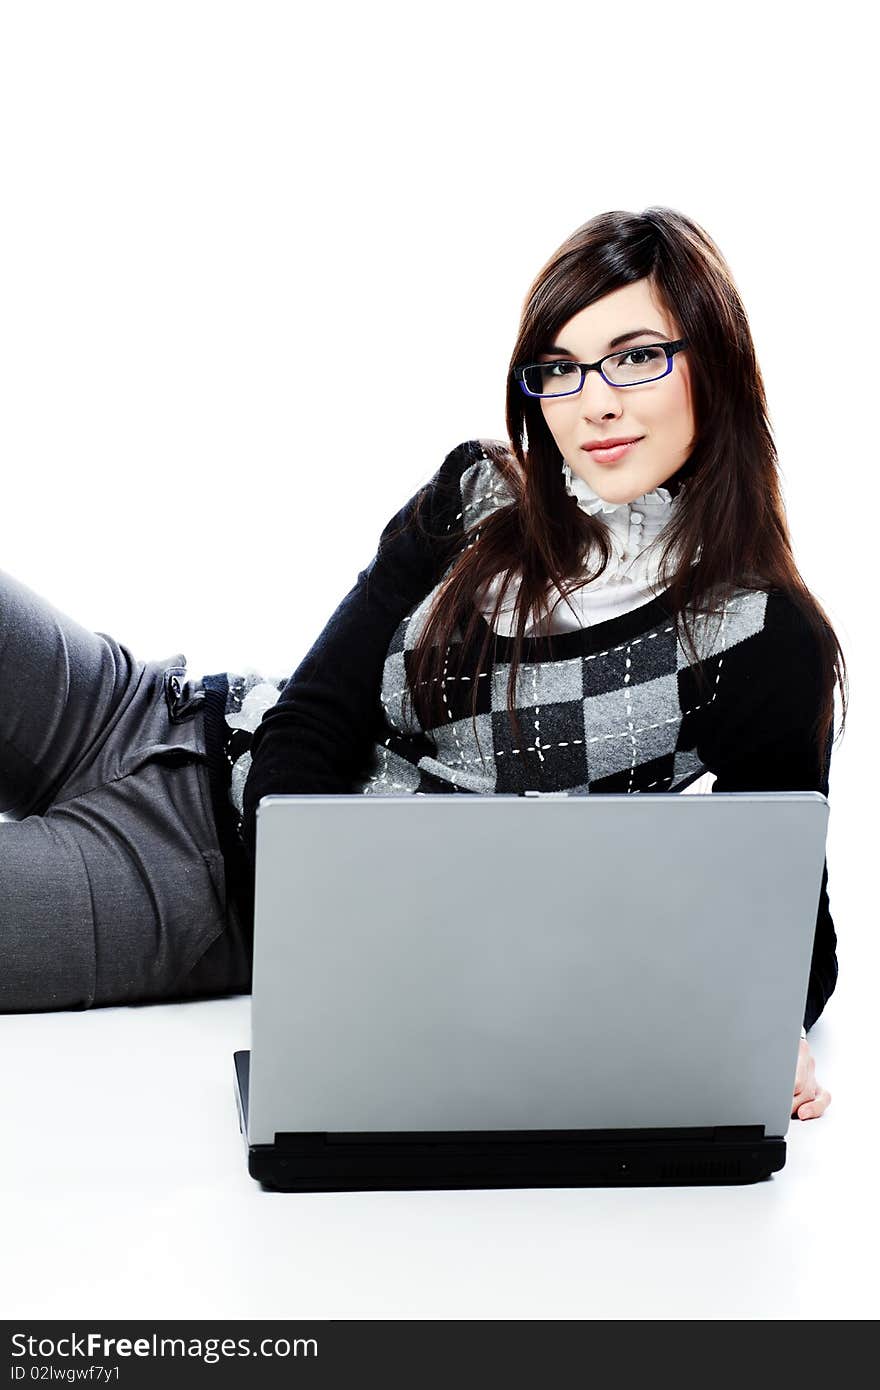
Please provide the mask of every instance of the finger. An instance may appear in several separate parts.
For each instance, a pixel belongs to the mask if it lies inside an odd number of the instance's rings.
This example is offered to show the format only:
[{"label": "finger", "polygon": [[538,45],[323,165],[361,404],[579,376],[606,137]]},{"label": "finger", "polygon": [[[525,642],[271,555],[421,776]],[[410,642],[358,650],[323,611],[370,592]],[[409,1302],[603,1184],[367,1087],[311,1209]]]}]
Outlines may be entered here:
[{"label": "finger", "polygon": [[803,1119],[817,1118],[823,1114],[830,1104],[831,1100],[830,1092],[819,1086],[816,1096],[811,1100],[804,1103],[799,1109],[799,1117]]},{"label": "finger", "polygon": [[793,1110],[799,1104],[814,1098],[819,1088],[814,1078],[805,1082],[800,1085],[796,1085],[793,1096]]},{"label": "finger", "polygon": [[805,1090],[810,1086],[815,1087],[815,1060],[803,1039],[799,1049],[794,1088],[794,1094]]},{"label": "finger", "polygon": [[797,1109],[797,1115],[799,1119],[808,1119],[817,1118],[823,1114],[830,1104],[831,1100],[831,1093],[820,1086],[817,1090],[814,1098],[803,1102]]},{"label": "finger", "polygon": [[807,1104],[811,1103],[816,1099],[819,1088],[815,1088],[809,1087],[795,1092],[790,1113],[793,1118],[801,1106]]}]

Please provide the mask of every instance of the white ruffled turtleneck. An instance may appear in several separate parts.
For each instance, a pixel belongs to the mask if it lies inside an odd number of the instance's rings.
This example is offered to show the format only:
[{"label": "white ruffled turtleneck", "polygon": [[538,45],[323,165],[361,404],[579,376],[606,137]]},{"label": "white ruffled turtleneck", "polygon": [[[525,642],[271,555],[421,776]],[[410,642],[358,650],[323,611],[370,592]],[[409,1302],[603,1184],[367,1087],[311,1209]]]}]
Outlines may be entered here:
[{"label": "white ruffled turtleneck", "polygon": [[[661,590],[656,587],[663,543],[655,543],[671,517],[678,501],[665,487],[660,486],[628,502],[611,503],[601,497],[563,461],[562,469],[567,493],[577,500],[577,505],[589,515],[598,515],[605,525],[613,553],[603,574],[565,599],[556,589],[552,589],[550,625],[543,631],[560,632],[575,630],[604,621],[650,602]],[[501,635],[512,636],[514,629],[514,609],[519,582],[514,577],[493,629]],[[480,604],[481,612],[489,620],[500,588],[500,576],[485,587]],[[526,627],[526,635],[540,635],[533,623]]]}]

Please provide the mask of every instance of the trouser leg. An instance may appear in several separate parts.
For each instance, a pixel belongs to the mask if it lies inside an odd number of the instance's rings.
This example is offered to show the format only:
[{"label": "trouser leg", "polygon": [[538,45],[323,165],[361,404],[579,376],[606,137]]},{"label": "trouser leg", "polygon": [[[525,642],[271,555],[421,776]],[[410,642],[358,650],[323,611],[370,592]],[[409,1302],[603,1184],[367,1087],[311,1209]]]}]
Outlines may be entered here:
[{"label": "trouser leg", "polygon": [[109,635],[89,631],[0,569],[0,810],[14,819],[0,822],[0,1012],[183,998],[250,988],[250,944],[232,905],[226,903],[223,863],[211,804],[202,713],[195,697],[183,718],[168,703],[167,667],[186,669],[183,654],[143,664]]},{"label": "trouser leg", "polygon": [[51,820],[38,815],[19,821],[0,822],[0,1013],[88,1007],[94,1002],[96,958],[88,874],[74,844]]},{"label": "trouser leg", "polygon": [[10,574],[0,569],[0,812],[20,819],[46,809],[57,791],[89,757],[104,735],[130,685],[136,662],[128,649],[108,635],[88,630]]},{"label": "trouser leg", "polygon": [[0,1012],[36,1011],[183,999],[249,987],[247,952],[228,927],[223,861],[207,812],[207,769],[193,759],[150,760],[133,773],[54,804],[44,815],[0,823]]}]

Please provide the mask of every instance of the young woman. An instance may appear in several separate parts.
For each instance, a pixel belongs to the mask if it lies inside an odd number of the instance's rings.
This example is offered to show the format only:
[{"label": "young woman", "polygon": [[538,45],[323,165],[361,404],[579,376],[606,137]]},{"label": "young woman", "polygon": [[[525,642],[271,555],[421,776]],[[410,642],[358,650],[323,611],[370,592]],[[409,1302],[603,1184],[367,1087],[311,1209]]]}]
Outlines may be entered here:
[{"label": "young woman", "polygon": [[[289,680],[226,673],[186,682],[184,657],[143,665],[105,634],[88,633],[5,576],[0,579],[0,801],[20,818],[0,828],[0,948],[6,1009],[69,1007],[249,989],[256,806],[269,793],[669,792],[712,773],[715,791],[817,789],[827,795],[837,680],[846,713],[846,669],[833,629],[795,568],[762,382],[743,307],[719,249],[695,222],[665,207],[599,215],[571,234],[540,271],[526,296],[507,386],[507,442],[465,440],[384,528],[378,550]],[[831,1097],[817,1082],[806,1035],[836,985],[836,936],[828,904],[827,865],[823,875],[792,1113],[807,1119],[822,1114]],[[465,349],[460,371],[480,362]]]}]

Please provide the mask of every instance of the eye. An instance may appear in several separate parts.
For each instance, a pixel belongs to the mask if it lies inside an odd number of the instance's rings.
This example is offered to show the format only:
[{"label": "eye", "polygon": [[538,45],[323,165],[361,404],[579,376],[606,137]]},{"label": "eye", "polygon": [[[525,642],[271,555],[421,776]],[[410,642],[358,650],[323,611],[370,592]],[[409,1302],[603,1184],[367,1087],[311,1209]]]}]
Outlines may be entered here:
[{"label": "eye", "polygon": [[660,349],[649,347],[637,347],[626,352],[619,354],[616,360],[619,365],[627,365],[627,359],[634,359],[628,364],[634,366],[642,366],[655,362],[666,354]]}]

